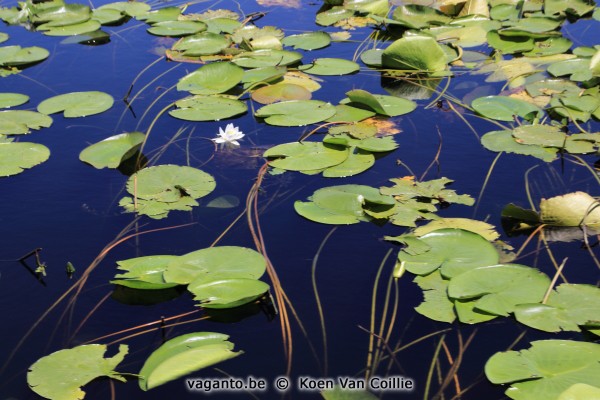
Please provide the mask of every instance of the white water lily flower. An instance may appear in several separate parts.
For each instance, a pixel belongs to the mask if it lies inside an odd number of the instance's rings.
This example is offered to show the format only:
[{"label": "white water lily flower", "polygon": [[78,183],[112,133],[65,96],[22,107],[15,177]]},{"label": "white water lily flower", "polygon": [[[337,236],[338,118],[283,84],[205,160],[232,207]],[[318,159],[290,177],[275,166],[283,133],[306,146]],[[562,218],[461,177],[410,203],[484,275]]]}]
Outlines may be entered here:
[{"label": "white water lily flower", "polygon": [[211,139],[216,143],[223,143],[232,144],[238,146],[241,144],[237,141],[241,139],[245,136],[240,130],[231,123],[226,126],[224,131],[220,126],[219,129],[218,138]]}]

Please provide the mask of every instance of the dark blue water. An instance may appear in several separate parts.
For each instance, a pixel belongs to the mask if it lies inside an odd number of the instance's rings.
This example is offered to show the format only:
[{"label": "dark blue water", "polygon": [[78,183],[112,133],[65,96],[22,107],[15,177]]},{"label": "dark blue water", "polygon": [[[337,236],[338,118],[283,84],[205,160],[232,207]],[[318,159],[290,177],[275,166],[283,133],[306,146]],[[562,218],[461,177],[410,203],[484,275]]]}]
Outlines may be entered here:
[{"label": "dark blue water", "polygon": [[[24,173],[0,180],[2,242],[0,260],[13,260],[40,246],[48,274],[42,286],[19,262],[0,262],[0,312],[3,317],[0,359],[6,360],[35,322],[78,279],[98,255],[133,219],[133,214],[124,214],[118,205],[127,177],[115,170],[97,170],[77,160],[80,151],[89,144],[125,131],[146,130],[161,108],[186,94],[171,90],[141,118],[153,101],[197,65],[180,65],[151,84],[132,105],[135,117],[121,100],[139,71],[158,58],[151,49],[169,42],[146,33],[146,24],[133,20],[122,26],[105,28],[111,35],[110,43],[100,46],[65,45],[60,38],[53,38],[18,27],[1,27],[11,38],[5,45],[42,46],[51,52],[50,58],[18,75],[0,80],[1,91],[25,93],[32,99],[19,109],[31,109],[52,95],[73,91],[102,90],[117,99],[112,109],[100,115],[71,120],[55,114],[53,126],[22,138],[51,148],[49,161]],[[393,252],[384,266],[377,291],[377,328],[381,317],[385,293],[398,249],[382,236],[403,234],[405,228],[365,224],[339,227],[324,246],[315,273],[326,326],[328,371],[322,371],[325,362],[319,316],[311,279],[312,260],[331,227],[304,220],[293,211],[294,200],[304,200],[322,186],[351,183],[382,187],[392,178],[412,174],[398,160],[420,177],[434,158],[442,139],[438,166],[431,169],[426,178],[448,177],[455,180],[452,189],[477,197],[496,154],[482,148],[475,134],[450,110],[422,108],[431,100],[423,100],[415,113],[391,119],[402,132],[395,136],[401,147],[377,161],[375,168],[355,177],[337,180],[291,173],[266,177],[260,196],[262,230],[268,254],[307,333],[306,338],[292,316],[293,337],[292,380],[300,376],[362,376],[367,360],[372,295],[379,265],[390,248]],[[174,212],[164,221],[141,219],[138,231],[190,223],[194,225],[139,236],[114,247],[91,274],[72,308],[66,308],[69,297],[43,319],[16,351],[0,378],[0,399],[37,399],[27,387],[25,376],[29,364],[54,351],[86,342],[111,343],[127,334],[96,340],[101,336],[195,310],[193,300],[186,293],[171,301],[149,306],[123,304],[110,297],[116,261],[143,255],[182,254],[209,246],[238,216],[263,161],[241,151],[297,140],[308,128],[278,128],[266,125],[247,114],[232,121],[247,134],[239,153],[213,155],[213,145],[203,138],[214,138],[222,122],[188,123],[164,115],[156,121],[146,148],[149,157],[183,127],[188,131],[160,157],[158,164],[187,164],[186,141],[189,135],[190,163],[215,176],[218,188],[202,204],[225,194],[240,198],[239,207],[223,210],[200,207],[191,212]],[[398,310],[390,348],[447,328],[445,340],[455,359],[461,341],[474,334],[459,368],[460,387],[470,387],[463,399],[502,399],[504,389],[489,384],[481,372],[486,360],[496,352],[506,349],[524,329],[510,319],[500,319],[476,327],[432,322],[412,310],[422,301],[420,291],[407,275],[398,282]],[[448,217],[475,217],[500,227],[500,211],[510,201],[527,207],[525,171],[538,165],[529,177],[534,200],[578,189],[597,196],[598,185],[589,172],[571,162],[546,164],[531,158],[506,154],[500,157],[474,216],[474,207],[452,206],[438,214]],[[191,375],[195,377],[262,377],[270,382],[287,371],[279,322],[260,311],[236,323],[222,323],[210,319],[178,325],[163,332],[169,337],[196,331],[225,332],[245,355]],[[416,390],[407,394],[387,394],[384,398],[422,399],[429,367],[441,334],[437,334],[399,353],[389,372],[414,379]],[[290,33],[318,29],[313,18],[320,6],[304,1],[301,9],[264,8],[249,0],[239,3],[245,12],[268,11],[258,26],[275,25]],[[379,74],[364,67],[358,75],[323,78],[322,87],[312,98],[338,103],[348,90],[359,88],[385,94]],[[571,282],[592,282],[598,271],[580,241],[551,246],[557,260],[570,257],[565,272]],[[116,398],[157,399],[198,397],[202,394],[187,391],[183,377],[144,394],[135,381],[114,384]],[[130,353],[118,371],[136,373],[150,352],[160,344],[163,331],[157,330],[122,341],[130,346]],[[449,92],[462,99],[473,89],[487,85],[497,94],[501,87],[467,75],[454,80]],[[254,247],[244,218],[218,244]],[[304,55],[306,61],[320,56],[351,58],[357,43],[342,43]],[[106,399],[112,396],[108,380],[98,380],[84,387],[88,399]],[[163,60],[142,75],[132,93],[177,64]],[[554,274],[545,251],[518,261]],[[496,128],[492,124],[467,116],[479,136]],[[527,342],[550,336],[529,330],[516,348],[528,348]],[[568,28],[589,38],[590,30],[598,31],[598,24]],[[78,270],[71,281],[63,273],[69,260]],[[353,30],[353,40],[363,40],[370,30]],[[318,394],[291,392],[292,398],[319,398]],[[255,393],[258,398],[280,398],[278,392]],[[200,12],[212,4],[191,5],[187,12]],[[517,249],[524,237],[506,238]],[[238,8],[228,2],[219,2],[214,8]],[[441,369],[448,371],[448,360],[442,355]],[[182,318],[181,322],[202,316],[198,313]],[[232,393],[221,393],[212,398],[230,398]],[[377,374],[386,374],[387,359]],[[312,356],[309,340],[316,349],[316,358]],[[116,352],[117,344],[111,344],[109,352]],[[438,390],[434,382],[430,397]],[[453,393],[454,381],[447,391]]]}]

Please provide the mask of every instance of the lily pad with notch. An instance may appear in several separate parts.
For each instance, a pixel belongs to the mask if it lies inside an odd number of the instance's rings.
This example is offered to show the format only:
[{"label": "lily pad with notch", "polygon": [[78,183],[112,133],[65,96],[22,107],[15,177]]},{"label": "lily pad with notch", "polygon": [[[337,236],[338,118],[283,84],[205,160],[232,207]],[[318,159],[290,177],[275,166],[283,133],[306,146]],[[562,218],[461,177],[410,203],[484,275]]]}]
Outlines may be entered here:
[{"label": "lily pad with notch", "polygon": [[318,75],[330,76],[351,74],[359,71],[360,67],[358,64],[352,61],[338,58],[317,58],[309,64],[300,65],[298,69],[309,74]]},{"label": "lily pad with notch", "polygon": [[206,95],[223,93],[236,86],[241,80],[244,73],[243,69],[229,62],[215,62],[203,66],[180,79],[177,85],[177,90],[182,91],[188,91],[193,94],[200,95]]},{"label": "lily pad with notch", "polygon": [[319,171],[342,163],[348,156],[348,150],[343,147],[331,145],[327,145],[320,142],[292,142],[274,146],[263,153],[263,157],[270,159],[270,166],[291,171]]},{"label": "lily pad with notch", "polygon": [[272,50],[264,49],[262,50],[258,50],[251,52],[245,52],[235,56],[232,60],[233,63],[245,68],[255,68],[273,66],[286,66],[296,64],[302,59],[302,55],[297,52],[282,50]]},{"label": "lily pad with notch", "polygon": [[315,32],[311,32],[287,36],[281,42],[286,46],[290,46],[295,49],[310,50],[314,50],[326,47],[331,43],[331,38],[328,33],[320,31]]},{"label": "lily pad with notch", "polygon": [[257,279],[237,278],[219,279],[212,281],[207,281],[203,278],[189,284],[188,289],[195,296],[195,300],[200,301],[200,306],[206,308],[221,309],[238,307],[256,300],[269,291],[269,285]]},{"label": "lily pad with notch", "polygon": [[193,57],[198,56],[212,55],[220,53],[230,45],[231,41],[226,37],[219,34],[208,32],[202,32],[197,34],[185,37],[176,42],[171,49],[180,52],[185,56]]},{"label": "lily pad with notch", "polygon": [[360,89],[356,89],[345,93],[349,97],[341,101],[341,104],[356,106],[361,105],[370,109],[379,114],[391,117],[397,116],[409,113],[416,109],[416,103],[410,100],[393,96],[383,95],[375,95]]},{"label": "lily pad with notch", "polygon": [[245,103],[241,101],[224,97],[216,96],[210,96],[196,95],[196,96],[185,98],[176,102],[177,109],[169,111],[170,115],[176,118],[191,121],[217,121],[233,117],[244,113],[248,110]]},{"label": "lily pad with notch", "polygon": [[52,118],[44,114],[32,111],[20,110],[9,110],[0,112],[0,134],[7,135],[17,135],[30,133],[32,129],[38,130],[42,128],[51,126],[53,121]]},{"label": "lily pad with notch", "polygon": [[292,100],[268,105],[260,108],[255,112],[255,116],[259,118],[264,118],[267,124],[279,126],[303,126],[323,121],[331,117],[335,114],[336,110],[332,104],[317,100]]},{"label": "lily pad with notch", "polygon": [[0,67],[7,67],[22,66],[39,62],[45,59],[49,56],[49,52],[43,48],[35,46],[22,48],[22,46],[15,45],[11,46],[4,46],[0,47]]},{"label": "lily pad with notch", "polygon": [[165,36],[176,37],[192,35],[206,30],[207,25],[199,21],[183,21],[177,20],[175,21],[163,21],[155,23],[147,30],[150,33],[157,36]]},{"label": "lily pad with notch", "polygon": [[24,142],[0,142],[0,177],[4,177],[19,174],[25,170],[33,167],[46,161],[50,155],[50,150],[45,146],[41,144]]},{"label": "lily pad with notch", "polygon": [[114,102],[113,97],[106,93],[95,91],[90,91],[86,92],[73,92],[48,98],[40,103],[37,108],[38,112],[48,115],[61,112],[64,112],[64,118],[70,118],[83,117],[101,113],[111,108]]}]

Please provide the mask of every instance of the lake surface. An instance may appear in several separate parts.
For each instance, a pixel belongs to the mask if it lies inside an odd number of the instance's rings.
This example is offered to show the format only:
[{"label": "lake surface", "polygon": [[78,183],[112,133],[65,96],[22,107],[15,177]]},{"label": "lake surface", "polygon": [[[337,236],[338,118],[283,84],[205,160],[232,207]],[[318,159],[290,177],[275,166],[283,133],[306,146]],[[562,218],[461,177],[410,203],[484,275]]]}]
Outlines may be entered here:
[{"label": "lake surface", "polygon": [[[170,47],[175,40],[148,34],[146,23],[132,19],[123,25],[103,27],[111,42],[96,46],[63,43],[64,38],[46,36],[14,25],[0,28],[11,37],[4,45],[39,46],[50,50],[50,58],[15,75],[1,78],[1,91],[27,94],[31,99],[19,109],[31,109],[50,96],[75,91],[103,91],[114,97],[115,105],[106,112],[84,118],[67,119],[56,113],[53,125],[19,139],[46,145],[52,153],[48,161],[21,174],[0,179],[0,224],[3,234],[0,255],[0,311],[4,317],[0,358],[8,361],[0,379],[0,399],[38,399],[26,385],[27,368],[45,354],[84,343],[110,344],[108,353],[115,354],[118,342],[129,344],[130,354],[116,370],[135,374],[161,340],[189,332],[212,331],[228,334],[241,356],[190,375],[197,378],[254,377],[266,379],[271,388],[275,378],[287,374],[279,317],[257,307],[239,322],[223,322],[216,318],[204,318],[189,293],[155,305],[126,305],[110,283],[116,272],[116,261],[145,255],[168,254],[179,255],[210,246],[244,210],[245,200],[263,163],[261,152],[273,145],[295,141],[315,127],[273,127],[247,113],[231,120],[208,122],[186,122],[164,114],[157,119],[143,153],[150,159],[182,128],[186,131],[152,163],[186,165],[199,168],[215,177],[218,187],[190,212],[174,211],[163,221],[142,217],[132,226],[135,215],[124,213],[118,202],[125,194],[127,176],[114,169],[96,169],[80,161],[78,155],[86,146],[121,132],[146,131],[161,109],[185,95],[169,88],[199,65],[160,60],[137,78],[132,94],[147,85],[130,107],[121,101],[140,72],[159,57],[160,48]],[[368,357],[372,308],[376,312],[377,333],[384,310],[385,297],[399,246],[382,238],[407,232],[403,227],[365,223],[336,227],[315,223],[296,214],[293,203],[306,200],[316,190],[330,185],[359,184],[375,187],[390,186],[389,179],[415,175],[420,178],[441,150],[425,179],[452,178],[452,190],[477,198],[476,208],[454,204],[437,212],[439,216],[473,218],[495,225],[505,241],[518,250],[527,236],[510,237],[502,230],[501,211],[509,202],[528,208],[527,182],[536,205],[540,199],[579,190],[597,196],[598,184],[590,172],[567,158],[550,163],[515,154],[501,155],[480,198],[480,192],[496,154],[483,148],[478,137],[498,127],[459,108],[456,114],[445,105],[424,109],[436,96],[418,100],[415,112],[389,119],[400,133],[393,135],[399,148],[378,158],[373,169],[341,180],[290,172],[265,176],[259,195],[260,222],[266,250],[301,324],[291,315],[293,346],[290,379],[295,387],[297,377],[363,377]],[[482,372],[486,360],[496,352],[505,350],[524,332],[515,348],[524,349],[531,340],[552,338],[585,338],[585,334],[550,334],[525,328],[510,317],[475,325],[431,321],[413,310],[422,302],[422,292],[406,273],[389,292],[398,299],[396,319],[391,328],[390,349],[433,334],[398,354],[394,363],[384,359],[376,376],[399,375],[415,382],[413,392],[383,392],[383,398],[423,399],[429,369],[441,337],[455,360],[461,343],[468,343],[457,375],[462,389],[470,387],[461,399],[501,399],[506,388],[489,383]],[[220,1],[191,4],[186,13],[218,8],[267,13],[255,24],[277,26],[289,34],[315,30],[339,31],[315,25],[314,18],[321,5],[301,0],[298,8],[243,2]],[[143,399],[196,398],[203,394],[187,390],[184,377],[143,393],[133,377],[127,384],[100,379],[85,386],[86,399],[129,398]],[[350,89],[362,89],[384,95],[389,81],[359,61],[361,72],[343,76],[320,76],[322,88],[313,93],[313,98],[337,104]],[[566,272],[570,282],[598,284],[598,270],[581,240],[551,244],[552,254],[559,264],[568,256]],[[464,72],[453,78],[447,91],[460,100],[502,92],[504,83],[487,83],[484,76]],[[113,247],[91,273],[75,300],[70,295],[40,321],[40,317],[74,284],[105,247],[127,228],[127,234],[168,227],[172,229],[148,233],[130,239]],[[366,39],[373,28],[352,29],[350,41],[303,53],[306,60],[320,57],[352,58],[360,41]],[[597,45],[600,21],[581,21],[567,26],[578,45]],[[236,124],[246,135],[239,148],[216,148],[210,140],[228,123]],[[547,252],[533,243],[516,262],[536,267],[553,277],[554,269]],[[255,247],[245,216],[220,240],[219,245]],[[42,283],[16,259],[37,248],[48,269]],[[439,366],[442,376],[434,375],[429,397],[433,397],[450,366],[443,350]],[[239,200],[232,208],[205,207],[210,201],[226,195]],[[317,392],[301,393],[295,388],[289,392],[290,398],[322,398]],[[331,232],[318,255],[315,278],[320,303],[314,297],[312,267],[320,247]],[[281,398],[281,394],[274,390],[252,393],[258,398]],[[322,308],[327,344],[325,353],[318,303]],[[183,323],[160,330],[160,318]],[[64,272],[69,261],[77,270],[70,280]],[[454,380],[445,391],[447,400],[454,395]],[[212,398],[230,398],[231,392],[213,393]],[[582,157],[591,165],[598,159],[594,154]],[[599,129],[596,121],[585,124],[591,132]],[[134,327],[138,329],[106,338],[102,337]],[[460,118],[465,114],[475,133]],[[378,268],[390,251],[378,279]],[[25,261],[35,270],[33,256]],[[487,47],[469,49],[489,53]],[[145,334],[121,338],[148,329]],[[172,5],[163,1],[153,7]],[[377,303],[372,307],[374,287]],[[246,392],[237,397],[253,397]]]}]

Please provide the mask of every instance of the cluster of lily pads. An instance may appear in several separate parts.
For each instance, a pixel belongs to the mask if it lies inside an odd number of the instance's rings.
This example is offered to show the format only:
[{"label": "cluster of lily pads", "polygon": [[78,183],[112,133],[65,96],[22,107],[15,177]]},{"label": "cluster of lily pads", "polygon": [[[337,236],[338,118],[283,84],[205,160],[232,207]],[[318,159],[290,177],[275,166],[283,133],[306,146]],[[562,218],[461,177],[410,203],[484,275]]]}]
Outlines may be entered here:
[{"label": "cluster of lily pads", "polygon": [[317,190],[306,202],[296,201],[294,207],[297,213],[312,221],[328,224],[353,224],[362,221],[381,223],[388,221],[397,226],[416,227],[416,221],[438,219],[436,214],[438,206],[442,204],[457,204],[472,205],[475,201],[468,195],[459,195],[453,190],[444,187],[453,181],[446,178],[420,182],[415,181],[413,176],[391,180],[395,185],[391,187],[382,187],[378,189],[364,185],[341,185],[322,188]]},{"label": "cluster of lily pads", "polygon": [[[205,64],[178,80],[177,89],[190,95],[174,103],[170,116],[189,121],[213,121],[241,116],[248,111],[246,96],[262,105],[253,116],[273,126],[302,126],[324,122],[331,126],[322,141],[299,141],[276,146],[263,153],[274,173],[291,171],[341,178],[367,171],[378,156],[397,149],[397,143],[363,121],[374,116],[397,117],[415,110],[414,100],[351,89],[337,105],[311,97],[321,87],[315,76],[354,74],[361,68],[355,61],[333,58],[317,58],[305,63],[301,52],[321,49],[350,36],[320,31],[289,35],[274,26],[257,27],[251,18],[228,10],[210,10],[201,14],[185,13],[186,6],[154,9],[142,2],[116,2],[96,8],[54,0],[38,3],[28,0],[13,8],[0,8],[0,18],[10,24],[20,24],[52,36],[75,36],[75,41],[96,44],[109,40],[101,26],[121,24],[131,18],[146,22],[151,35],[180,37],[165,54],[170,60]],[[489,150],[531,155],[552,162],[559,152],[575,154],[595,153],[600,147],[599,133],[587,132],[579,125],[600,117],[600,47],[577,47],[558,30],[568,21],[589,16],[600,21],[600,11],[588,0],[546,0],[541,2],[498,0],[441,1],[434,7],[410,4],[392,7],[388,0],[327,0],[315,18],[318,25],[348,30],[367,25],[376,27],[389,44],[361,52],[360,61],[385,76],[424,81],[432,94],[441,79],[466,70],[485,75],[488,82],[504,82],[511,91],[478,98],[469,103],[472,110],[484,118],[515,124],[483,136],[480,143]],[[475,323],[511,315],[527,326],[550,332],[585,330],[599,335],[600,290],[592,285],[562,284],[549,292],[550,278],[538,270],[501,259],[494,229],[483,222],[440,218],[435,214],[440,203],[473,204],[473,199],[444,188],[451,180],[444,178],[420,183],[409,179],[391,179],[395,186],[378,188],[360,185],[342,185],[318,189],[307,202],[296,201],[296,212],[313,221],[330,224],[391,221],[394,225],[414,227],[419,220],[435,220],[400,237],[389,238],[403,243],[395,273],[398,278],[405,270],[418,276],[414,280],[423,290],[425,300],[416,311],[437,321]],[[204,249],[181,256],[152,256],[120,261],[114,284],[134,289],[155,290],[185,285],[204,308],[231,308],[253,301],[268,291],[268,285],[258,280],[265,270],[265,258],[252,250],[234,247]],[[486,374],[493,383],[513,383],[506,393],[511,398],[586,399],[600,390],[596,381],[587,377],[598,375],[599,344],[570,341],[538,341],[528,351],[496,353],[486,364]],[[87,116],[112,107],[112,97],[101,92],[68,93],[40,103],[37,112],[22,110],[0,111],[0,176],[12,175],[47,160],[50,150],[39,144],[12,141],[12,137],[51,125],[49,114],[64,111],[64,117]],[[165,218],[171,210],[189,210],[216,187],[211,175],[190,167],[163,165],[141,169],[127,180],[128,195],[119,202],[126,210],[155,218]],[[98,376],[121,377],[113,370],[126,354],[126,346],[113,359],[102,358],[107,346],[89,345],[60,351],[42,359],[32,366],[27,382],[39,394],[47,398],[84,397],[79,387]],[[140,373],[140,386],[146,390],[190,372],[237,355],[223,334],[199,333],[172,339],[152,354]],[[521,218],[530,226],[538,224],[593,228],[600,224],[596,200],[583,192],[542,202],[540,215],[513,207],[505,211],[507,217]],[[114,168],[137,153],[145,138],[144,132],[130,132],[108,138],[83,150],[79,159],[98,168]],[[6,76],[48,57],[48,52],[40,47],[0,46],[0,74]],[[58,389],[52,377],[67,373],[56,366],[68,366],[87,358],[92,368]],[[29,99],[21,94],[1,94],[0,108],[18,107]],[[563,371],[558,359],[571,361],[578,372]],[[466,49],[487,45],[493,58]],[[0,34],[0,43],[8,39],[8,34]]]},{"label": "cluster of lily pads", "polygon": [[[118,353],[111,357],[104,358],[108,346],[97,344],[88,344],[58,351],[41,358],[30,367],[27,376],[27,382],[31,389],[39,395],[48,399],[83,399],[86,393],[80,388],[98,377],[106,377],[125,382],[127,374],[115,371],[116,366],[121,363],[128,353],[129,347],[125,344],[119,345]],[[183,335],[168,340],[151,353],[137,375],[140,388],[145,391],[161,385],[197,370],[241,355],[243,351],[233,351],[234,344],[228,340],[228,335],[212,332],[197,332]],[[66,375],[69,379],[65,380]]]},{"label": "cluster of lily pads", "polygon": [[133,289],[144,290],[154,290],[167,289],[181,285],[187,285],[187,289],[193,294],[203,308],[233,308],[255,300],[268,292],[269,286],[258,279],[264,274],[266,266],[265,258],[255,251],[247,248],[232,246],[221,246],[198,250],[181,256],[165,255],[144,256],[117,262],[118,268],[125,272],[116,275],[111,283]]}]

